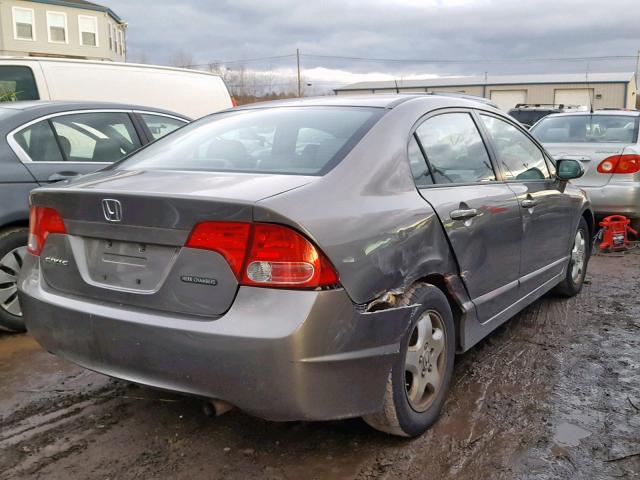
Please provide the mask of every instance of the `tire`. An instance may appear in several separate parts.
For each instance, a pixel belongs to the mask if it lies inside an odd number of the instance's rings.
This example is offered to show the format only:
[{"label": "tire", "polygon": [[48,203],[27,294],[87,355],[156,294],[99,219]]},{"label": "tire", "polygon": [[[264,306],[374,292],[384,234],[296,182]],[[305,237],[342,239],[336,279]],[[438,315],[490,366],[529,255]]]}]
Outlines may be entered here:
[{"label": "tire", "polygon": [[[455,351],[455,328],[452,312],[446,296],[437,287],[427,284],[417,284],[404,295],[400,305],[422,304],[401,344],[401,351],[391,370],[386,389],[382,411],[363,417],[364,421],[376,429],[394,435],[406,437],[414,437],[423,433],[433,425],[438,418],[448,390],[453,370]],[[418,347],[422,344],[429,345],[432,353],[428,358],[424,354],[427,350]],[[420,395],[420,388],[426,381],[427,385],[424,395]],[[430,330],[431,334],[422,342],[421,336]],[[438,377],[436,388],[433,383]],[[419,361],[411,363],[411,358]],[[434,376],[434,371],[440,374]],[[411,371],[417,372],[414,376]]]},{"label": "tire", "polygon": [[[572,297],[578,294],[581,290],[583,286],[591,251],[591,245],[588,226],[584,218],[581,218],[576,232],[570,253],[570,258],[565,277],[554,289],[554,293],[564,297]],[[582,244],[580,245],[580,239],[582,237]]]},{"label": "tire", "polygon": [[0,330],[4,330],[12,332],[26,332],[17,298],[17,287],[16,289],[17,276],[22,265],[22,260],[26,252],[26,248],[28,237],[28,229],[18,227],[0,231]]}]

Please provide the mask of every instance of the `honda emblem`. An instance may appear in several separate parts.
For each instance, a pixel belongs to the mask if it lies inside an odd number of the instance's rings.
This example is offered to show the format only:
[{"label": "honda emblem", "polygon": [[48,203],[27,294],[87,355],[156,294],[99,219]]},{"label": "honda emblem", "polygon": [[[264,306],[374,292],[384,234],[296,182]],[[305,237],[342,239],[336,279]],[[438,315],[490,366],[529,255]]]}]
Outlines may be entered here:
[{"label": "honda emblem", "polygon": [[102,199],[102,208],[105,219],[110,222],[120,222],[122,219],[122,206],[120,201],[115,199]]}]

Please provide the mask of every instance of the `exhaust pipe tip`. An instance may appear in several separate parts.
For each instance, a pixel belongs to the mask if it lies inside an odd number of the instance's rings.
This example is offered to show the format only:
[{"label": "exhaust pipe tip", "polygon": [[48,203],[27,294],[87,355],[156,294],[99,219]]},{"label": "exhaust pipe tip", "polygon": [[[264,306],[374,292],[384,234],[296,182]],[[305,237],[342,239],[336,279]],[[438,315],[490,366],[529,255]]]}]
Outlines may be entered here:
[{"label": "exhaust pipe tip", "polygon": [[211,399],[203,404],[203,410],[206,415],[210,417],[217,417],[223,415],[236,407],[228,403],[218,399]]}]

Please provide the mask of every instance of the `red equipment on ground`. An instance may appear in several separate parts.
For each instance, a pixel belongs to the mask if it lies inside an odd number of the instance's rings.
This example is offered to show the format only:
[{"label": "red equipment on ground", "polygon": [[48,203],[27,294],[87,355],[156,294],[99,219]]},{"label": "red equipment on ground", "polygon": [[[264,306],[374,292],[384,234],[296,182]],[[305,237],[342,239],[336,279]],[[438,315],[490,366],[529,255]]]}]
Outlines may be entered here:
[{"label": "red equipment on ground", "polygon": [[631,220],[621,215],[614,215],[604,218],[599,224],[602,229],[602,240],[599,246],[601,251],[617,251],[626,250],[629,244],[628,233],[633,234],[637,239],[638,233],[630,227]]}]

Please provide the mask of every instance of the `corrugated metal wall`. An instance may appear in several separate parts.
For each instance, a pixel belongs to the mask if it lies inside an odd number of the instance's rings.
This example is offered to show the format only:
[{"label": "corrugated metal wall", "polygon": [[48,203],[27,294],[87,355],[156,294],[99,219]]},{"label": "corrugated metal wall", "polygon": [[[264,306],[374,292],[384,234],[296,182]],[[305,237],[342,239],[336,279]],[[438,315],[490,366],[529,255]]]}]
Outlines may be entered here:
[{"label": "corrugated metal wall", "polygon": [[[527,103],[554,103],[555,91],[559,89],[582,89],[587,88],[586,83],[576,83],[574,84],[525,84],[503,85],[469,86],[461,86],[422,88],[400,88],[400,92],[457,92],[490,98],[491,91],[508,90],[527,90]],[[633,82],[629,82],[625,93],[625,83],[591,83],[587,86],[594,90],[594,108],[635,108],[636,91]],[[337,91],[338,95],[355,94],[386,93],[394,93],[396,89],[376,89],[371,90]]]}]

